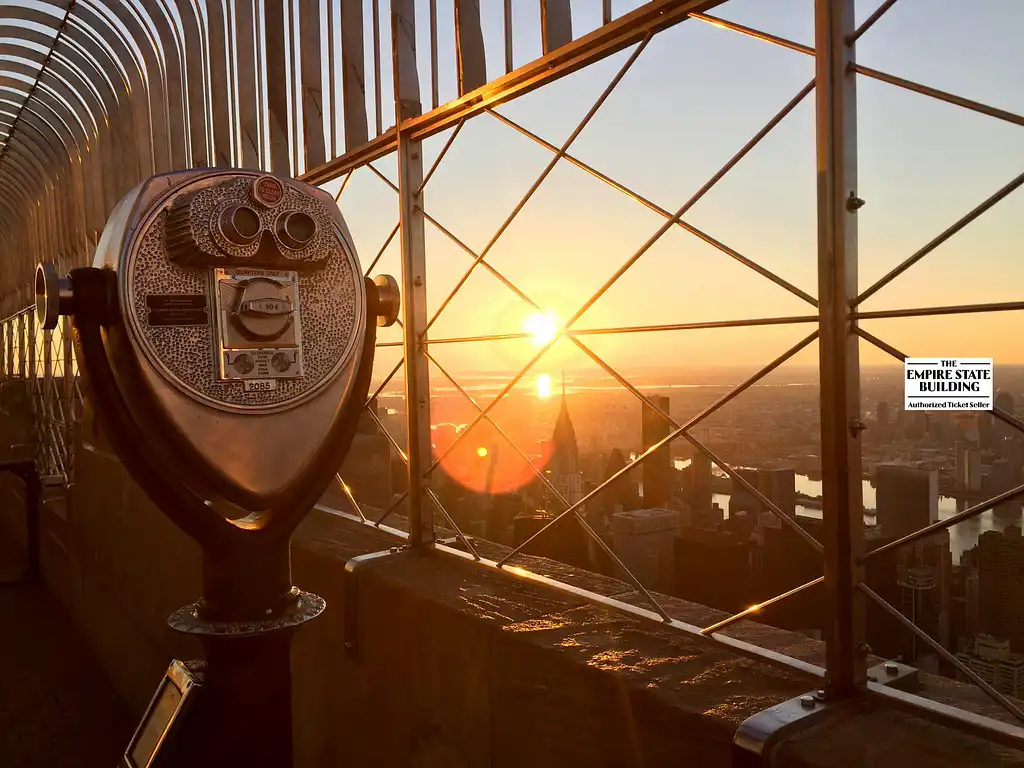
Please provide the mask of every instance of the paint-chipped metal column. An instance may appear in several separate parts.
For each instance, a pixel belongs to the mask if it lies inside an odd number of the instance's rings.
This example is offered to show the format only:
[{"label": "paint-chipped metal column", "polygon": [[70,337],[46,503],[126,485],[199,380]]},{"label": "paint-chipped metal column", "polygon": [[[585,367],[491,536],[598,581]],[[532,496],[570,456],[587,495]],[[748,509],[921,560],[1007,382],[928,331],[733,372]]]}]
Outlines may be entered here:
[{"label": "paint-chipped metal column", "polygon": [[433,511],[427,500],[425,470],[431,459],[429,369],[422,345],[427,324],[425,239],[422,200],[423,167],[421,142],[412,140],[401,128],[404,122],[421,114],[421,107],[415,49],[415,0],[392,0],[392,31],[396,118],[398,137],[398,175],[402,264],[402,318],[404,337],[405,380],[409,499],[409,542],[413,547],[434,542]]},{"label": "paint-chipped metal column", "polygon": [[859,339],[851,330],[851,303],[858,291],[856,210],[861,204],[857,197],[856,114],[855,74],[852,69],[853,46],[847,43],[855,29],[854,0],[815,0],[817,143],[818,266],[819,278],[821,444],[826,591],[828,595],[827,668],[830,695],[851,695],[866,682],[863,599],[856,588],[863,568],[855,562],[863,548],[863,525],[859,375]]}]

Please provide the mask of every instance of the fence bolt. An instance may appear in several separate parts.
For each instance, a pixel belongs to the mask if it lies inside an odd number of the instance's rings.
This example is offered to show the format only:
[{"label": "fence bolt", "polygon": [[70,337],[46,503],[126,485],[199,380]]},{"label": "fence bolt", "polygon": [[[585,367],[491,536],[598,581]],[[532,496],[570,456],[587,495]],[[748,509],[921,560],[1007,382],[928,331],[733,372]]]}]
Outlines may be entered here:
[{"label": "fence bolt", "polygon": [[899,670],[898,665],[893,662],[886,662],[884,665],[884,669],[887,675],[893,676],[898,674]]},{"label": "fence bolt", "polygon": [[859,433],[867,429],[867,425],[859,417],[855,417],[850,420],[849,425],[851,436],[855,438],[858,437]]},{"label": "fence bolt", "polygon": [[865,205],[865,200],[858,198],[852,190],[847,201],[847,207],[848,211],[853,212],[859,209]]},{"label": "fence bolt", "polygon": [[816,701],[814,696],[808,694],[801,696],[800,701],[802,708],[807,709],[812,709],[816,706]]}]

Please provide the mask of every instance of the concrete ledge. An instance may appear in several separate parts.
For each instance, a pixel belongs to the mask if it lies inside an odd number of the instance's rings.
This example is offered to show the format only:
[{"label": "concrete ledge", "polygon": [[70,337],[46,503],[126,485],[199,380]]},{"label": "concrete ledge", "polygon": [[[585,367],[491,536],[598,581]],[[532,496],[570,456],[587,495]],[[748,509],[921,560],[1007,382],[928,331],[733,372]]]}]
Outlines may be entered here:
[{"label": "concrete ledge", "polygon": [[[404,552],[378,560],[358,573],[358,606],[346,606],[339,545],[367,527],[316,512],[297,534],[295,544],[296,581],[328,598],[327,615],[301,631],[293,658],[296,681],[296,720],[303,726],[298,748],[306,765],[346,764],[438,766],[605,765],[655,765],[688,757],[695,766],[728,766],[733,732],[748,715],[813,688],[813,678],[741,658],[671,630],[662,630],[542,586],[526,583],[443,554]],[[338,635],[353,631],[338,622],[357,620],[358,658],[347,658]],[[316,725],[303,714],[312,699],[329,711],[315,713]],[[617,582],[576,572],[576,579],[613,587]]]},{"label": "concrete ledge", "polygon": [[[319,744],[315,766],[358,760],[373,765],[460,766],[673,765],[730,766],[733,735],[741,722],[759,711],[819,687],[820,679],[744,658],[671,629],[584,602],[581,598],[442,554],[406,552],[377,560],[358,574],[356,611],[350,613],[342,589],[330,603],[331,622],[307,629],[292,663],[309,688],[296,695],[296,707],[317,687],[324,702],[334,701],[333,722],[352,727],[342,741],[311,725],[302,745]],[[775,766],[887,766],[919,749],[934,757],[926,766],[1024,766],[1022,754],[886,708],[858,707],[807,731],[775,752]],[[355,549],[336,542],[378,531],[343,518],[317,511],[296,535],[294,561],[304,562],[307,549],[329,556],[331,548]],[[729,635],[823,666],[824,643],[748,620],[730,628]],[[533,571],[627,602],[644,605],[644,598],[626,584],[540,558],[525,557],[515,563]],[[724,616],[722,612],[659,594],[658,599],[672,616],[701,627]],[[970,687],[944,680],[926,695],[957,702]],[[344,621],[357,621],[358,659],[345,658],[337,637],[354,634]],[[838,738],[861,739],[858,749],[830,757]],[[474,542],[482,556],[497,559],[509,550],[486,542]],[[362,702],[338,706],[338,688],[346,688]],[[339,573],[341,563],[321,560],[321,577]],[[314,662],[335,648],[330,675]],[[402,541],[389,536],[380,540],[382,550]],[[317,526],[312,548],[308,542],[306,525]]]}]

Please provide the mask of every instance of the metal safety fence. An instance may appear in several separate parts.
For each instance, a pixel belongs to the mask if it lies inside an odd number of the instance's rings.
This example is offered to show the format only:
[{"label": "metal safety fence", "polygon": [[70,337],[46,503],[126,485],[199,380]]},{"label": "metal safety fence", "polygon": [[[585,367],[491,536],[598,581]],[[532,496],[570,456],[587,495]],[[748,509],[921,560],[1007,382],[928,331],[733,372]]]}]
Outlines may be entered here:
[{"label": "metal safety fence", "polygon": [[79,376],[74,356],[70,318],[66,318],[51,332],[37,327],[33,306],[0,322],[0,391],[15,387],[19,388],[17,404],[30,409],[32,432],[31,448],[41,480],[46,485],[70,485],[73,479],[74,429],[80,419],[83,401]]},{"label": "metal safety fence", "polygon": [[[2,265],[6,302],[28,304],[32,266],[43,258],[71,266],[85,264],[111,207],[122,194],[149,174],[178,168],[226,165],[274,170],[332,189],[345,211],[356,179],[372,177],[394,198],[395,224],[382,230],[381,245],[360,253],[369,275],[393,252],[400,258],[403,305],[398,337],[382,337],[378,347],[402,352],[377,381],[366,412],[404,466],[406,489],[372,516],[352,493],[353,478],[337,477],[358,521],[382,528],[399,510],[408,515],[407,542],[531,579],[763,660],[797,668],[823,679],[827,696],[879,696],[957,727],[1020,747],[1024,711],[866,584],[865,564],[1024,496],[1023,484],[867,552],[863,545],[861,343],[904,361],[908,354],[863,326],[875,320],[1024,310],[1024,300],[866,311],[864,303],[1020,188],[1024,173],[1017,174],[865,289],[858,280],[858,82],[874,81],[1017,127],[1024,126],[1019,114],[861,64],[855,50],[899,3],[887,0],[858,16],[853,0],[813,1],[813,46],[728,19],[723,0],[653,0],[621,12],[604,0],[585,34],[579,34],[580,8],[566,0],[503,4],[490,16],[476,0],[371,0],[297,0],[253,6],[186,0],[128,3],[73,1],[2,9],[4,72],[1,80],[0,235],[11,258]],[[708,627],[681,622],[622,560],[582,512],[587,505],[678,439],[687,442],[821,557],[821,576]],[[814,74],[764,125],[675,207],[664,207],[573,149],[581,136],[657,38],[682,24],[711,26],[806,57]],[[439,319],[479,273],[486,273],[532,312],[545,317],[545,304],[493,258],[499,242],[557,169],[568,165],[650,212],[658,223],[546,337],[484,405],[442,360],[441,348],[527,339],[530,333],[432,335]],[[558,345],[569,346],[668,427],[664,435],[584,494],[567,493],[494,414],[538,364]],[[813,105],[816,227],[816,292],[800,287],[691,221],[694,208],[803,104]],[[823,528],[817,537],[727,461],[698,430],[733,401],[801,354],[817,348]],[[803,311],[782,317],[586,327],[579,321],[670,233],[684,233],[795,298]],[[601,337],[779,326],[806,327],[800,340],[688,418],[678,420],[595,347]],[[479,538],[464,532],[433,487],[439,469],[479,426],[488,428],[559,509],[541,528],[498,558],[485,557]],[[428,185],[473,121],[490,119],[550,155],[540,172],[480,247],[471,246],[426,200]],[[36,335],[29,312],[3,321],[3,376],[29,381],[36,416],[39,458],[51,474],[70,477],[72,416],[80,398],[67,331]],[[1012,723],[956,709],[870,681],[864,615],[868,602],[878,606],[1010,714]],[[515,565],[518,556],[566,520],[575,523],[646,601],[642,607],[566,584]],[[731,625],[813,589],[825,590],[828,618],[824,668],[738,639],[727,632]],[[501,107],[621,53],[621,64],[562,142],[549,141]],[[450,443],[435,451],[430,404],[439,385],[463,397],[474,414]],[[437,236],[463,261],[439,303],[426,292],[438,263],[427,246]],[[399,436],[375,404],[394,381],[402,381],[404,415]],[[991,414],[1022,432],[1024,421],[998,405]],[[432,163],[425,163],[424,142],[445,137]],[[440,527],[455,532],[456,542],[435,538]]]}]

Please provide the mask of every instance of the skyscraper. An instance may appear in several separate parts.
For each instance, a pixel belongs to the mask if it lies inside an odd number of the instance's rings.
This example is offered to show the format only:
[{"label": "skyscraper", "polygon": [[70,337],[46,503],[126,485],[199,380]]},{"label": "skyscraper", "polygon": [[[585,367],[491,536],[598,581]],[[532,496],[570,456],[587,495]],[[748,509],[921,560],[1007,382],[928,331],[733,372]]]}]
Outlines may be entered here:
[{"label": "skyscraper", "polygon": [[890,421],[890,414],[891,416],[889,405],[887,402],[882,401],[877,403],[876,414],[876,420],[878,425],[883,427],[888,425]]},{"label": "skyscraper", "polygon": [[693,511],[702,512],[711,509],[713,492],[712,481],[712,463],[703,452],[695,451],[693,458],[683,473],[683,493],[685,501]]},{"label": "skyscraper", "polygon": [[[627,472],[620,476],[596,496],[594,510],[601,518],[602,522],[610,526],[611,515],[620,511],[627,511],[639,508],[640,501],[635,484],[630,477],[631,473]],[[613,449],[610,454],[603,474],[602,481],[609,479],[622,469],[628,465],[626,459],[620,449]]]},{"label": "skyscraper", "polygon": [[1012,526],[1001,532],[987,531],[979,535],[977,551],[978,573],[979,628],[982,632],[1009,640],[1014,652],[1024,652],[1024,590],[1021,585],[1024,572],[1024,542],[1020,527]]},{"label": "skyscraper", "polygon": [[938,473],[933,470],[924,470],[898,463],[876,464],[875,473],[877,519],[886,535],[904,536],[938,520]]},{"label": "skyscraper", "polygon": [[[1006,640],[982,634],[965,643],[963,648],[957,655],[962,662],[997,690],[1010,696],[1019,697],[1024,691],[1024,656],[1012,652]],[[962,673],[958,673],[958,680],[968,680]]]},{"label": "skyscraper", "polygon": [[[672,470],[670,446],[666,444],[660,448],[651,456],[645,459],[642,465],[643,487],[643,503],[646,508],[663,508],[668,506],[672,492]],[[642,437],[644,450],[658,443],[670,434],[671,429],[669,423],[652,408],[645,403],[642,409]],[[667,396],[649,395],[650,401],[667,415],[670,411],[670,400]]]},{"label": "skyscraper", "polygon": [[614,553],[645,587],[664,592],[670,591],[675,578],[674,557],[675,552],[674,545],[678,513],[667,509],[643,509],[617,513],[612,516],[612,537]]},{"label": "skyscraper", "polygon": [[[740,469],[739,474],[765,497],[791,518],[796,510],[795,485],[795,470],[791,467],[776,468]],[[781,529],[783,524],[776,514],[742,486],[734,481],[729,507],[731,513],[744,511],[754,516],[759,527]]]},{"label": "skyscraper", "polygon": [[[907,547],[900,554],[900,563],[897,568],[897,579],[900,589],[900,608],[902,613],[931,637],[948,649],[950,642],[949,626],[951,609],[951,560],[949,531],[940,531]],[[916,659],[921,653],[930,651],[911,635],[905,635],[908,644],[904,653],[907,658]]]},{"label": "skyscraper", "polygon": [[982,477],[981,451],[967,441],[955,441],[954,446],[955,470],[955,482],[958,490],[971,491],[980,490]]},{"label": "skyscraper", "polygon": [[552,455],[548,467],[553,475],[565,475],[577,472],[579,468],[578,448],[575,431],[569,414],[565,389],[565,383],[563,374],[561,405],[556,420],[552,440]]},{"label": "skyscraper", "polygon": [[[551,483],[565,501],[573,505],[582,499],[584,480],[579,464],[578,447],[574,428],[569,414],[563,374],[561,406],[556,420],[551,440],[552,448],[551,460],[548,466],[548,476]],[[548,492],[541,495],[545,497],[545,506],[549,509],[561,512],[561,505],[553,503],[553,499],[546,498],[552,494]]]}]

